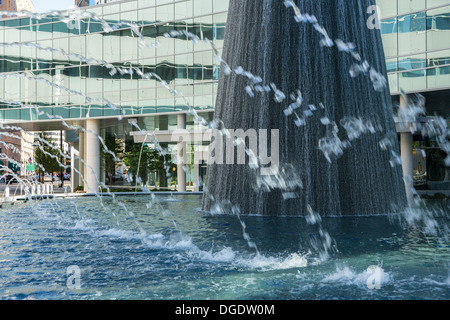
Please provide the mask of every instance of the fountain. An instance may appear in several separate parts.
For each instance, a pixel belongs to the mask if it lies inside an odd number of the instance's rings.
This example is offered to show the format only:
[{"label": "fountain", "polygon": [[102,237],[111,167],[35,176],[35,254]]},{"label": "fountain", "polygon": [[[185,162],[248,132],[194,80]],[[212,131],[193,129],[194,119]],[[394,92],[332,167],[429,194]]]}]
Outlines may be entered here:
[{"label": "fountain", "polygon": [[[227,137],[232,129],[266,129],[279,131],[280,163],[270,175],[262,174],[265,163],[247,147],[248,163],[241,165],[212,164],[202,201],[195,194],[163,196],[145,192],[138,196],[118,196],[102,183],[98,174],[92,176],[106,192],[77,197],[69,194],[40,201],[42,185],[16,177],[24,188],[26,201],[0,210],[0,243],[4,246],[1,268],[6,271],[0,279],[0,297],[10,299],[358,299],[444,299],[448,296],[449,272],[448,257],[448,204],[406,209],[406,194],[398,159],[399,152],[388,88],[383,80],[386,73],[379,32],[359,27],[365,24],[364,8],[374,1],[361,1],[351,6],[341,0],[325,6],[316,1],[284,1],[231,1],[226,44],[222,58],[208,38],[203,41],[211,45],[223,68],[214,122],[199,116],[186,99],[186,105],[196,121],[219,133],[216,137],[241,147],[247,138]],[[155,79],[174,96],[184,97],[156,73],[144,73],[138,68],[116,66],[104,61],[34,44],[14,42],[1,45],[28,47],[93,64],[103,64],[113,75],[134,73],[143,79]],[[142,49],[150,47],[135,24],[122,21],[114,26],[86,11],[81,17],[71,13],[70,18],[93,19],[101,23],[104,32],[111,32],[124,24],[132,29]],[[70,89],[42,78],[10,72],[7,77],[22,77],[66,91]],[[65,128],[86,134],[92,130],[66,122],[60,114],[47,115],[48,119],[59,120]],[[448,136],[447,129],[436,122],[425,127],[427,135]],[[85,91],[72,93],[117,109],[107,98],[90,98]],[[131,125],[150,138],[160,152],[166,152],[152,134],[141,129],[134,120]],[[18,101],[1,101],[39,112],[39,107]],[[121,162],[106,146],[104,139],[98,134],[99,147]],[[24,131],[18,127],[2,124],[2,132]],[[65,169],[64,154],[51,155]],[[167,38],[180,36],[180,31],[174,30],[163,35]],[[195,35],[184,32],[185,39],[200,42]],[[52,13],[53,17],[70,22],[63,13]],[[41,151],[52,142],[38,140]],[[268,150],[276,141],[272,135]],[[79,171],[80,178],[85,182],[84,172]],[[74,156],[87,167],[82,157]]]},{"label": "fountain", "polygon": [[[345,1],[334,1],[325,5],[317,1],[301,1],[296,9],[302,12],[314,12],[314,16],[304,16],[305,21],[312,21],[307,25],[296,23],[295,17],[281,1],[231,1],[224,47],[223,58],[231,68],[239,67],[261,77],[260,82],[266,84],[274,83],[286,95],[282,104],[269,94],[249,95],[245,89],[251,81],[235,73],[221,76],[218,91],[215,117],[221,120],[225,128],[236,129],[278,129],[280,134],[280,163],[291,166],[299,175],[303,186],[290,190],[295,196],[285,200],[284,190],[255,188],[255,171],[246,165],[210,164],[207,183],[209,196],[205,194],[202,207],[208,211],[215,202],[227,200],[239,205],[242,212],[273,215],[307,215],[307,203],[323,215],[347,215],[389,213],[394,210],[393,205],[402,209],[406,207],[405,189],[400,167],[390,168],[389,161],[391,154],[381,149],[378,143],[388,135],[395,135],[391,101],[388,88],[375,91],[369,76],[356,76],[352,78],[349,73],[355,65],[355,55],[343,55],[344,42],[330,39],[342,39],[356,43],[360,56],[385,75],[385,62],[380,33],[360,26],[366,18],[365,11],[375,1],[360,1],[356,3]],[[331,138],[349,144],[343,154],[328,161],[319,147],[319,140],[326,144]],[[351,137],[349,129],[366,129],[364,121],[368,121],[372,124],[370,135],[359,132],[358,137]],[[317,31],[318,26],[317,21],[322,22],[328,44]],[[292,102],[296,114],[287,111],[288,116],[283,115],[284,108]],[[392,151],[398,153],[398,146],[394,144]],[[350,43],[346,49],[353,49],[355,45]],[[296,93],[290,103],[290,93]],[[294,179],[291,174],[288,179]]]}]

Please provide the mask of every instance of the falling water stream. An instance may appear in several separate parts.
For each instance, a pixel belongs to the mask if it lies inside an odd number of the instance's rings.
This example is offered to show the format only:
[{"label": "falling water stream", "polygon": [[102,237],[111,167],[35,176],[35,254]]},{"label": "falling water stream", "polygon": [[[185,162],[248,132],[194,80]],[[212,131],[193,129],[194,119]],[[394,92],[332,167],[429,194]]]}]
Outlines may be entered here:
[{"label": "falling water stream", "polygon": [[[105,65],[112,74],[136,73],[141,79],[155,79],[172,94],[183,98],[197,124],[220,130],[226,138],[228,128],[245,127],[250,112],[251,101],[272,107],[270,112],[262,112],[259,119],[264,123],[272,118],[278,119],[290,130],[282,142],[302,153],[315,154],[301,165],[320,173],[318,180],[284,158],[279,175],[261,176],[251,165],[242,166],[252,172],[251,187],[245,195],[248,206],[239,198],[227,197],[231,193],[217,187],[210,173],[202,201],[198,196],[117,196],[101,183],[106,192],[89,198],[32,200],[1,209],[0,295],[7,299],[317,299],[361,298],[390,299],[447,299],[450,276],[448,230],[448,203],[425,203],[417,198],[417,208],[404,209],[403,197],[404,185],[398,183],[398,147],[389,134],[393,127],[388,116],[378,117],[333,112],[332,105],[341,95],[326,85],[327,77],[319,72],[315,74],[330,91],[326,97],[292,82],[282,91],[289,78],[280,78],[268,69],[246,71],[250,66],[241,66],[238,55],[220,57],[213,43],[184,31],[184,35],[195,43],[203,41],[211,45],[222,67],[221,86],[233,81],[243,93],[227,92],[228,97],[249,102],[242,118],[231,127],[225,111],[219,107],[214,121],[203,119],[182,95],[154,73],[144,73],[138,68],[115,67],[110,63],[28,43],[4,43],[0,46],[33,46],[36,50],[54,52],[85,62]],[[293,20],[288,24],[298,24],[296,31],[308,33],[309,45],[316,58],[328,61],[327,51],[335,50],[348,56],[335,58],[346,62],[339,72],[342,79],[357,79],[361,85],[370,89],[365,102],[389,108],[385,79],[360,56],[354,44],[331,38],[327,30],[315,16],[303,13],[292,1],[284,1],[273,12]],[[366,212],[368,192],[356,200],[356,210],[366,216],[342,216],[348,196],[330,193],[316,187],[318,181],[324,180],[331,191],[339,187],[332,178],[343,173],[338,161],[347,161],[356,147],[364,150],[364,142],[380,147],[380,164],[392,190],[379,189]],[[49,13],[64,22],[74,19],[93,19],[101,22],[105,33],[127,25],[138,38],[141,47],[159,46],[158,42],[148,44],[134,23],[121,22],[113,26],[89,12],[67,16],[60,12]],[[423,127],[423,135],[440,137],[440,147],[449,154],[447,122],[433,121]],[[263,28],[244,33],[243,46],[258,44],[263,48],[280,49],[266,43],[268,29]],[[25,73],[7,73],[1,77],[23,77],[96,101],[85,94]],[[81,269],[81,288],[68,288],[66,269],[75,265]],[[59,119],[67,129],[87,132],[84,127],[69,125],[60,115],[46,115],[51,119]],[[223,187],[238,190],[239,183],[228,180],[234,176],[223,173]],[[16,101],[1,101],[41,112],[40,107]],[[34,182],[22,180],[16,176],[29,196]],[[98,136],[102,149],[112,154],[117,164],[122,163],[106,146],[102,138]],[[24,131],[20,128],[3,124],[1,134],[9,134],[7,130]],[[410,112],[399,117],[418,117],[417,106],[411,106]],[[152,134],[142,131],[161,151],[165,152]],[[320,130],[308,135],[312,120],[318,123]],[[284,57],[283,67],[290,68],[295,59]],[[63,152],[54,158],[66,169],[64,156]],[[118,107],[102,98],[101,103],[113,109]],[[171,31],[165,37],[177,37],[181,31]],[[375,44],[369,41],[363,49],[365,53]],[[306,149],[301,148],[301,138],[308,141]],[[369,286],[374,276],[379,288]],[[261,16],[270,25],[275,25],[271,18]],[[382,200],[384,208],[376,208],[377,200]],[[265,7],[272,5],[272,1],[261,1]],[[305,61],[312,58],[309,52],[304,54]],[[28,15],[39,19],[47,15]],[[304,77],[315,71],[305,70]],[[143,131],[133,121],[136,130]],[[381,66],[383,57],[377,57]],[[85,166],[84,159],[76,156]]]}]

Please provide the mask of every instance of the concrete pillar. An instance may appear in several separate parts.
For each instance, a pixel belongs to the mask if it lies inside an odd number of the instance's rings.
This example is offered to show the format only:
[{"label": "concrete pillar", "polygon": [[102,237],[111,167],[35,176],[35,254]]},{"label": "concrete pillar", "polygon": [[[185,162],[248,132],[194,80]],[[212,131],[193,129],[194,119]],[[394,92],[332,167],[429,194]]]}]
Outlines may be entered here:
[{"label": "concrete pillar", "polygon": [[[194,191],[196,192],[200,191],[200,165],[199,156],[201,156],[201,154],[199,151],[195,151],[194,154]],[[203,184],[203,181],[201,181],[201,184]]]},{"label": "concrete pillar", "polygon": [[[105,162],[103,158],[100,163],[100,166],[99,179],[101,183],[106,184],[106,179]],[[106,136],[105,129],[101,129],[100,132],[101,132],[101,136],[103,139],[104,140]],[[103,146],[100,147],[103,148]]]},{"label": "concrete pillar", "polygon": [[[413,136],[411,132],[400,132],[400,141],[401,155],[403,175],[405,183],[406,192],[408,200],[410,207],[413,203]],[[408,108],[408,103],[403,96],[400,96],[400,108]]]},{"label": "concrete pillar", "polygon": [[79,158],[78,162],[79,166],[78,168],[79,172],[78,179],[78,186],[84,186],[84,184],[83,179],[85,174],[84,169],[84,165],[82,161],[80,160],[85,160],[84,158],[85,154],[84,149],[85,151],[85,133],[80,131],[79,136],[79,150],[78,154]]},{"label": "concrete pillar", "polygon": [[71,152],[71,192],[74,192],[76,187],[79,185],[79,181],[80,177],[79,178],[80,162],[78,157],[79,155],[79,143],[72,145]]},{"label": "concrete pillar", "polygon": [[99,120],[92,119],[88,119],[86,122],[86,139],[85,152],[86,156],[85,161],[86,161],[85,176],[86,183],[85,190],[88,193],[98,193],[99,191],[100,156],[100,142],[98,138],[99,132]]},{"label": "concrete pillar", "polygon": [[[186,164],[186,142],[178,142],[177,145],[178,158],[177,165],[177,171],[178,191],[180,192],[186,191],[186,173],[184,167]],[[177,129],[186,129],[186,114],[177,114]]]}]

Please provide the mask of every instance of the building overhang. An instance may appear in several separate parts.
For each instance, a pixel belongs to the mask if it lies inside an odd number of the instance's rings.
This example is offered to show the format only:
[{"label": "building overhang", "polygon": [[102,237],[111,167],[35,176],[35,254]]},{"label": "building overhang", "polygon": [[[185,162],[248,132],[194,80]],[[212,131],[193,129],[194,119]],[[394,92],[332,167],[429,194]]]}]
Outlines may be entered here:
[{"label": "building overhang", "polygon": [[178,130],[172,130],[150,131],[134,131],[129,133],[133,138],[135,143],[153,143],[156,141],[159,143],[167,143],[190,142],[194,142],[199,143],[204,141],[209,142],[211,141],[212,133],[212,129],[204,129],[206,130],[199,129],[193,130],[182,129]]}]

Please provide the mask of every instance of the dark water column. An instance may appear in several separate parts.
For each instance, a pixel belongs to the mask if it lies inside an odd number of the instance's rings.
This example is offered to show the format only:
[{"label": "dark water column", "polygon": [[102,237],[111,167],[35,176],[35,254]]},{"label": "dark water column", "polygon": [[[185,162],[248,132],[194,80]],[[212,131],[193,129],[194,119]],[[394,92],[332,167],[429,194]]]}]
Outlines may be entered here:
[{"label": "dark water column", "polygon": [[[278,0],[231,0],[223,53],[223,58],[232,69],[240,66],[263,79],[263,84],[275,83],[278,88],[288,95],[300,89],[304,99],[302,107],[323,104],[325,109],[319,108],[314,116],[307,118],[305,126],[297,127],[293,117],[286,117],[283,112],[292,101],[288,99],[282,103],[275,102],[272,94],[257,94],[252,99],[244,88],[250,83],[247,78],[232,73],[226,76],[223,71],[220,76],[215,115],[215,119],[221,119],[227,129],[280,129],[280,165],[292,165],[301,179],[303,187],[292,190],[298,197],[285,199],[281,190],[266,191],[254,188],[255,174],[247,165],[209,164],[207,179],[208,194],[203,196],[203,209],[208,210],[217,202],[227,200],[238,205],[243,213],[275,215],[305,215],[307,204],[323,215],[368,214],[392,212],[392,205],[404,207],[406,203],[405,190],[400,167],[391,168],[389,161],[392,153],[380,149],[379,143],[388,133],[395,135],[390,94],[388,88],[380,92],[374,90],[372,82],[366,74],[353,78],[348,75],[354,61],[350,54],[339,51],[336,46],[329,48],[319,45],[321,37],[311,24],[295,22],[293,11]],[[360,55],[382,74],[386,75],[384,55],[379,30],[367,28],[367,7],[374,4],[374,0],[352,1],[346,0],[324,1],[295,1],[302,12],[313,14],[328,33],[331,39],[341,39],[355,44]],[[354,140],[342,156],[330,163],[318,148],[320,139],[331,134],[333,126],[321,124],[319,118],[326,117],[339,125],[341,119],[348,116],[377,121],[381,129],[374,134],[364,134],[358,139]],[[398,143],[393,148],[398,154]],[[339,133],[342,139],[343,128]]]}]

